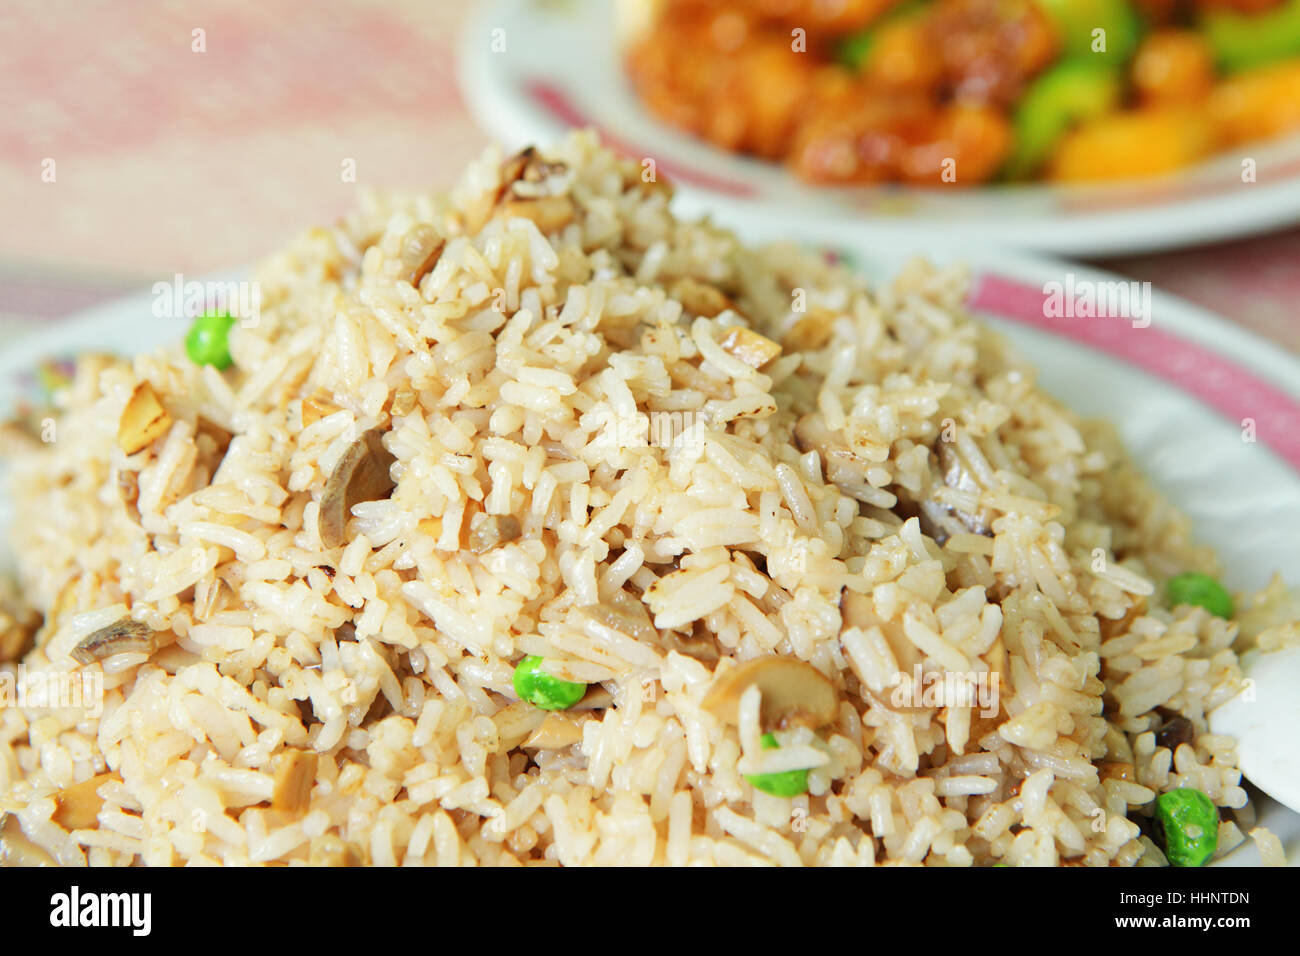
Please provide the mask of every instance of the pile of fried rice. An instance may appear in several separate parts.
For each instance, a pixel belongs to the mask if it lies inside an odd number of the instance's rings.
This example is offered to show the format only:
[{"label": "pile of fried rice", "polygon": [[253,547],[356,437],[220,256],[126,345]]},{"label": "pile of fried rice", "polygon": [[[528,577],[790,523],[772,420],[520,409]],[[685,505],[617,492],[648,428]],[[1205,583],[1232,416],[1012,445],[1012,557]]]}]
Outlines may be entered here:
[{"label": "pile of fried rice", "polygon": [[[880,287],[790,244],[748,249],[727,231],[670,214],[671,187],[579,133],[550,150],[484,156],[449,195],[371,196],[359,213],[304,235],[258,270],[262,307],[230,331],[231,369],[195,364],[181,345],[123,360],[88,355],[56,402],[54,440],[8,436],[16,580],[0,617],[0,672],[95,677],[95,707],[0,706],[0,842],[9,861],[79,864],[690,864],[1163,865],[1149,822],[1159,792],[1194,786],[1221,808],[1220,856],[1253,836],[1270,862],[1281,857],[1277,839],[1258,826],[1228,738],[1209,733],[1205,713],[1242,690],[1237,650],[1276,641],[1295,623],[1265,612],[1281,585],[1250,600],[1236,622],[1162,602],[1164,580],[1187,569],[1216,573],[1214,556],[1191,540],[1188,521],[1151,489],[1105,424],[1079,419],[1037,388],[1034,372],[1000,337],[963,314],[964,275],[918,263]],[[511,677],[522,658],[536,655],[548,675],[588,686],[577,706],[548,711],[518,697]],[[790,798],[763,791],[750,778],[806,770],[806,792]]]}]

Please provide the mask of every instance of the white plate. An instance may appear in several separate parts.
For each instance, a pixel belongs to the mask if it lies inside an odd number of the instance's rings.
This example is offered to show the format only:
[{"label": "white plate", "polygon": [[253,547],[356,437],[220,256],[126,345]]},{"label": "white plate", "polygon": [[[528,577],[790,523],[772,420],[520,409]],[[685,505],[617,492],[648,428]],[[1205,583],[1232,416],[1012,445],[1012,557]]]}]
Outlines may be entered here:
[{"label": "white plate", "polygon": [[[1225,581],[1234,589],[1259,588],[1280,568],[1294,586],[1300,566],[1300,363],[1276,348],[1173,297],[1153,294],[1150,328],[1138,328],[1120,319],[1046,319],[1041,313],[1045,283],[1114,281],[1107,273],[1019,254],[930,246],[925,251],[934,260],[972,263],[971,307],[1007,333],[1038,367],[1042,384],[1073,409],[1113,420],[1151,480],[1194,519],[1199,536],[1217,548],[1226,568]],[[0,419],[34,394],[35,370],[44,359],[69,357],[84,350],[142,351],[179,338],[185,329],[154,317],[150,293],[105,305],[28,336],[0,352]],[[896,242],[837,251],[864,272],[879,277],[890,275],[915,254],[916,248]],[[1300,865],[1300,816],[1265,798],[1260,800],[1260,820],[1283,840],[1289,859]],[[1250,841],[1220,865],[1258,865],[1260,855]],[[1240,420],[1254,418],[1258,442],[1243,442]],[[0,525],[7,523],[8,502],[0,499]]]},{"label": "white plate", "polygon": [[[877,240],[918,242],[935,235],[1078,256],[1104,256],[1176,247],[1258,233],[1300,222],[1300,138],[1239,150],[1169,178],[1111,186],[1071,187],[1041,185],[935,189],[891,187],[845,189],[807,186],[775,164],[730,154],[657,121],[641,104],[626,79],[615,40],[612,0],[484,0],[467,20],[459,48],[458,71],[462,90],[477,118],[509,148],[554,140],[566,127],[587,126],[597,129],[609,144],[636,158],[654,157],[657,169],[677,184],[681,212],[706,212],[752,239],[781,237],[847,243]],[[1256,160],[1256,182],[1242,183],[1242,161]]]}]

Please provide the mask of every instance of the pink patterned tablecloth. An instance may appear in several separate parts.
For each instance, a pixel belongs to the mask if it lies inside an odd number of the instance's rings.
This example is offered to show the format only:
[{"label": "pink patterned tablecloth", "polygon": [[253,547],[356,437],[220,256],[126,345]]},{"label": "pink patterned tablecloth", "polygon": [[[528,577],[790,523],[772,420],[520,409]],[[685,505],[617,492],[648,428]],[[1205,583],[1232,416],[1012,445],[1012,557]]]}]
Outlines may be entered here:
[{"label": "pink patterned tablecloth", "polygon": [[[202,274],[252,262],[307,224],[329,220],[352,205],[359,185],[410,186],[446,182],[487,142],[456,90],[453,59],[460,22],[470,4],[461,0],[297,0],[112,0],[5,0],[0,21],[0,332],[6,338],[176,272]],[[1195,301],[1293,351],[1300,351],[1300,230],[1220,246],[1102,263]],[[343,181],[343,163],[355,163],[356,183]]]}]

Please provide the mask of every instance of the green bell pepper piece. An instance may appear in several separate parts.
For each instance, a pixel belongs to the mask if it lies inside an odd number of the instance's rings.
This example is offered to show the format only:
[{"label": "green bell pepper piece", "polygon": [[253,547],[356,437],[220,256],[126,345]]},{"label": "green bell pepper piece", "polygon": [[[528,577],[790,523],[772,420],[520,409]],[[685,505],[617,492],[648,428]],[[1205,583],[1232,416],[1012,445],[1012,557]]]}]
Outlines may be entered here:
[{"label": "green bell pepper piece", "polygon": [[[1061,37],[1065,57],[1119,66],[1128,61],[1136,51],[1142,30],[1141,21],[1133,4],[1128,0],[1038,0],[1042,8],[1056,25]],[[1097,29],[1105,32],[1096,35]]]},{"label": "green bell pepper piece", "polygon": [[1228,10],[1218,10],[1207,13],[1201,19],[1201,26],[1221,69],[1231,72],[1267,65],[1287,58],[1300,56],[1300,0],[1286,0],[1281,5],[1261,13],[1244,14]]},{"label": "green bell pepper piece", "polygon": [[1003,170],[1005,178],[1020,179],[1033,175],[1048,158],[1060,139],[1078,122],[1097,117],[1114,110],[1120,100],[1121,84],[1119,72],[1102,64],[1079,60],[1065,60],[1037,77],[1021,97],[1014,118],[1015,142],[1011,156]]}]

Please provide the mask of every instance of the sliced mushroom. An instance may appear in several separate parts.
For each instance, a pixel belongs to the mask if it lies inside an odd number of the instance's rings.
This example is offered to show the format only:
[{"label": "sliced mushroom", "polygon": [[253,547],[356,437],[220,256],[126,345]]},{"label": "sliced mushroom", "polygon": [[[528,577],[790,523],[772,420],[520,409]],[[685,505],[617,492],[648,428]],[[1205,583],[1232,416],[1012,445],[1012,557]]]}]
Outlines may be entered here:
[{"label": "sliced mushroom", "polygon": [[566,195],[560,196],[541,196],[525,198],[512,198],[505,201],[502,207],[506,216],[530,219],[542,233],[556,232],[575,220],[576,208],[571,198]]},{"label": "sliced mushroom", "polygon": [[440,258],[445,245],[445,240],[430,223],[419,223],[411,227],[403,237],[399,254],[393,266],[396,276],[418,287],[421,281],[435,266]]},{"label": "sliced mushroom", "polygon": [[84,637],[73,649],[70,655],[78,662],[85,665],[123,653],[142,653],[151,656],[157,649],[156,638],[153,631],[144,623],[125,617]]},{"label": "sliced mushroom", "polygon": [[791,352],[813,351],[823,348],[830,340],[834,330],[835,314],[827,310],[819,309],[806,315],[793,324],[783,337],[783,347]]},{"label": "sliced mushroom", "polygon": [[522,744],[525,749],[533,749],[556,750],[568,747],[582,740],[582,731],[581,722],[563,714],[551,713],[546,716],[542,722]]},{"label": "sliced mushroom", "polygon": [[131,455],[140,451],[167,432],[173,420],[148,382],[141,382],[136,387],[127,403],[120,420],[117,438],[119,446],[125,454]]},{"label": "sliced mushroom", "polygon": [[318,756],[315,752],[290,749],[281,757],[275,772],[271,805],[273,809],[297,813],[303,811],[309,804],[318,764]]},{"label": "sliced mushroom", "polygon": [[478,554],[483,554],[499,546],[516,540],[521,536],[522,526],[518,518],[512,515],[486,515],[470,532],[468,538],[469,549]]},{"label": "sliced mushroom", "polygon": [[1159,727],[1155,733],[1155,742],[1158,747],[1166,748],[1176,752],[1179,746],[1192,743],[1196,735],[1195,727],[1191,720],[1182,714],[1175,714]]},{"label": "sliced mushroom", "polygon": [[1101,639],[1106,640],[1128,633],[1134,621],[1146,614],[1147,608],[1146,597],[1138,596],[1120,619],[1107,618],[1099,615],[1098,620]]},{"label": "sliced mushroom", "polygon": [[55,796],[56,808],[52,818],[58,825],[69,831],[93,828],[97,823],[99,813],[105,799],[98,794],[99,788],[106,782],[119,779],[115,773],[104,773],[64,789]]},{"label": "sliced mushroom", "polygon": [[647,611],[639,599],[620,590],[605,603],[586,606],[573,610],[571,622],[580,630],[592,637],[600,640],[608,630],[647,644],[658,643],[659,631],[654,626]]},{"label": "sliced mushroom", "polygon": [[418,394],[415,390],[408,388],[398,388],[393,394],[389,409],[390,415],[395,417],[407,415],[417,406]]},{"label": "sliced mushroom", "polygon": [[[988,536],[993,534],[991,527],[993,516],[988,509],[969,512],[939,501],[932,497],[925,497],[917,503],[917,516],[925,533],[942,546],[953,534],[968,532]],[[934,448],[937,467],[932,465],[931,478],[934,483],[977,496],[982,492],[983,488],[952,443],[940,440]]]},{"label": "sliced mushroom", "polygon": [[[976,495],[982,492],[982,487],[959,453],[951,443],[940,441],[935,449],[944,484],[951,488]],[[989,534],[990,519],[986,512],[968,514],[959,510],[954,510],[954,515],[973,532],[979,534]]]},{"label": "sliced mushroom", "polygon": [[835,432],[828,428],[820,413],[809,413],[798,419],[793,432],[794,442],[801,452],[818,451],[826,480],[836,485],[847,494],[854,497],[852,489],[867,482],[868,460],[852,451],[844,440]]},{"label": "sliced mushroom", "polygon": [[196,591],[194,614],[196,620],[205,622],[210,620],[214,613],[221,608],[227,596],[233,594],[229,585],[223,578],[213,578],[200,584]]},{"label": "sliced mushroom", "polygon": [[690,636],[673,631],[667,631],[660,634],[659,641],[666,649],[708,664],[714,663],[721,657],[716,638],[697,620]]},{"label": "sliced mushroom", "polygon": [[721,720],[735,725],[738,720],[738,707],[742,694],[752,686],[757,686],[761,693],[760,718],[763,729],[779,729],[795,726],[804,726],[815,729],[834,720],[838,707],[838,695],[831,681],[812,665],[798,659],[779,655],[766,655],[745,662],[718,678],[706,697],[703,706]]},{"label": "sliced mushroom", "polygon": [[325,392],[321,391],[303,400],[301,409],[302,423],[304,429],[339,410],[339,406],[325,398]]},{"label": "sliced mushroom", "polygon": [[615,704],[612,694],[600,684],[591,684],[581,700],[565,710],[570,713],[579,712],[584,712],[607,709]]},{"label": "sliced mushroom", "polygon": [[319,525],[321,540],[325,547],[331,548],[343,545],[346,522],[356,503],[381,499],[391,494],[396,484],[391,477],[390,470],[396,459],[382,444],[383,428],[373,428],[364,433],[345,452],[326,481],[320,504]]},{"label": "sliced mushroom", "polygon": [[58,865],[49,853],[32,842],[22,830],[15,814],[5,812],[0,818],[0,867],[53,867]]},{"label": "sliced mushroom", "polygon": [[534,152],[529,163],[525,167],[522,180],[529,183],[540,183],[552,176],[564,174],[568,169],[568,165],[561,161],[550,161],[542,159],[539,155]]},{"label": "sliced mushroom", "polygon": [[719,343],[720,347],[742,362],[756,370],[763,368],[781,354],[781,346],[762,335],[742,326],[734,326],[728,330],[724,337]]},{"label": "sliced mushroom", "polygon": [[670,296],[680,302],[687,313],[706,318],[713,318],[730,308],[734,309],[735,305],[730,298],[717,288],[690,277],[683,277],[672,284],[669,290]]},{"label": "sliced mushroom", "polygon": [[531,219],[544,233],[558,230],[573,220],[577,209],[568,195],[548,195],[544,183],[551,176],[567,169],[564,163],[544,161],[534,147],[530,146],[502,162],[499,173],[499,183],[495,191],[487,193],[472,203],[465,215],[465,227],[468,232],[476,232],[497,213]]},{"label": "sliced mushroom", "polygon": [[492,720],[496,727],[499,738],[498,752],[507,752],[520,746],[542,723],[548,714],[526,700],[517,700],[509,704],[493,715]]},{"label": "sliced mushroom", "polygon": [[495,198],[499,202],[516,182],[523,178],[530,165],[536,160],[537,152],[535,146],[529,146],[509,157],[502,162],[499,173],[500,183]]},{"label": "sliced mushroom", "polygon": [[553,175],[561,174],[567,170],[567,164],[559,161],[549,161],[542,158],[535,147],[530,146],[504,160],[500,168],[500,183],[496,198],[498,202],[508,191],[521,196],[521,192],[517,187],[518,183],[540,184]]},{"label": "sliced mushroom", "polygon": [[1137,781],[1136,772],[1132,763],[1108,760],[1097,762],[1097,767],[1100,780],[1116,779],[1136,783]]},{"label": "sliced mushroom", "polygon": [[39,612],[20,606],[16,600],[11,603],[7,601],[0,609],[0,663],[21,660],[35,644],[35,636],[42,623],[42,617]]}]

